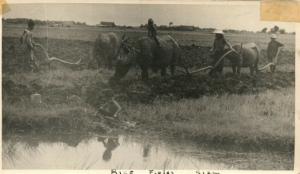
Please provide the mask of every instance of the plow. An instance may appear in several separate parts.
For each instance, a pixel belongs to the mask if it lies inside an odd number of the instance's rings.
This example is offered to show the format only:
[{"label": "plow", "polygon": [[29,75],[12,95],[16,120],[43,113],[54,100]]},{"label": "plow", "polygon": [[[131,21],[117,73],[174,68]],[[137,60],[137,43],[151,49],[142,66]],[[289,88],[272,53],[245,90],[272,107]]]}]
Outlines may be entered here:
[{"label": "plow", "polygon": [[66,61],[60,58],[54,57],[50,57],[47,51],[43,46],[44,45],[39,44],[35,44],[35,46],[39,47],[39,49],[40,47],[46,57],[46,61],[45,59],[46,62],[43,64],[48,64],[53,61],[55,61],[66,64],[73,65],[80,65],[81,61],[81,58],[79,58],[79,60],[75,62],[72,62]]},{"label": "plow", "polygon": [[209,66],[197,69],[198,70],[191,71],[186,67],[184,67],[185,71],[179,70],[177,71],[185,73],[190,75],[193,74],[208,70],[215,69],[220,63],[228,54],[232,52],[236,52],[236,51],[232,49],[233,50],[230,50],[222,55],[219,59],[215,64],[216,65],[211,66],[211,65]]},{"label": "plow", "polygon": [[278,57],[279,54],[282,48],[281,46],[278,50],[274,59],[273,62],[271,62],[264,66],[260,68],[259,67],[259,71],[265,70],[267,68],[271,66],[276,66],[277,65]]},{"label": "plow", "polygon": [[[188,67],[179,66],[177,67],[184,68],[184,70],[180,69],[177,69],[177,71],[185,74],[190,75],[202,72],[209,70],[213,70],[214,69],[220,64],[222,60],[224,60],[227,55],[233,52],[234,52],[240,56],[242,59],[242,55],[235,50],[234,49],[230,49],[230,50],[223,54],[219,59],[214,65],[211,65],[204,67],[191,71]],[[272,66],[277,66],[278,56],[282,48],[279,48],[273,61],[268,63],[267,64],[263,66],[258,68],[258,71],[262,71],[267,69],[268,68]]]}]

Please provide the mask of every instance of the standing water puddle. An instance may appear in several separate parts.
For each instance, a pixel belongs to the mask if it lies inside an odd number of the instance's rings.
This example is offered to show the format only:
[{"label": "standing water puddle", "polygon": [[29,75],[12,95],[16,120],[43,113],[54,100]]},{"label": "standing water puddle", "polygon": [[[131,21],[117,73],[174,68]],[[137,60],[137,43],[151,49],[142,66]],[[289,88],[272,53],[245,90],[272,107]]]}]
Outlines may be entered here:
[{"label": "standing water puddle", "polygon": [[31,141],[27,139],[22,141],[18,138],[8,138],[3,140],[2,155],[4,169],[165,169],[237,169],[293,169],[293,160],[289,155],[267,152],[249,153],[251,152],[237,153],[237,152],[213,149],[208,149],[195,144],[181,141],[166,141],[155,139],[155,140],[143,137],[123,136],[99,136],[68,143],[62,142]]}]

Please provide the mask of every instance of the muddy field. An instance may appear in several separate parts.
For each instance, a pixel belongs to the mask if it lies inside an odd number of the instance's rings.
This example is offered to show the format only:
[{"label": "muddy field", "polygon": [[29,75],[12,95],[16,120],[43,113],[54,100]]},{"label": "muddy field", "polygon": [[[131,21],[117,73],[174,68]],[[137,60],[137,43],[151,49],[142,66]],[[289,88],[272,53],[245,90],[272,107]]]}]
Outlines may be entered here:
[{"label": "muddy field", "polygon": [[[189,98],[197,98],[204,95],[213,95],[226,93],[231,94],[256,93],[262,90],[271,89],[276,89],[294,85],[295,78],[294,73],[294,52],[286,49],[279,55],[278,64],[279,71],[273,75],[265,71],[260,73],[257,77],[250,77],[248,68],[243,68],[244,73],[239,77],[233,76],[230,69],[226,70],[225,76],[220,78],[211,78],[207,76],[207,71],[191,76],[178,73],[175,77],[162,78],[155,76],[146,84],[140,81],[136,74],[140,73],[138,69],[134,69],[121,83],[121,85],[112,85],[120,94],[126,93],[127,97],[131,98],[137,95],[144,96],[139,98],[149,102],[161,95],[174,97],[174,99]],[[11,83],[10,75],[22,70],[22,66],[23,51],[20,46],[18,38],[12,37],[3,37],[3,68],[4,76],[3,80],[4,96],[12,94],[19,96],[23,94],[28,95],[34,91],[47,95],[48,91],[43,88],[42,84],[32,82],[34,87],[29,87],[23,84]],[[93,42],[89,41],[56,39],[36,38],[36,42],[41,43],[47,48],[50,55],[61,58],[65,60],[72,61],[82,58],[82,65],[78,67],[73,67],[72,71],[81,71],[87,68],[90,61],[93,61],[92,54]],[[209,51],[210,47],[206,46],[199,46],[193,44],[189,45],[181,45],[182,53],[182,62],[191,69],[208,66],[211,60]],[[84,80],[85,85],[91,82],[95,83],[85,88],[90,89],[91,97],[87,97],[88,103],[94,103],[93,100],[97,100],[94,95],[102,88],[101,81],[87,77],[91,80]],[[261,52],[260,66],[267,64],[265,48]],[[25,92],[18,92],[18,90],[11,92],[10,91],[15,89],[10,87],[11,84],[18,85],[23,85]],[[83,84],[74,84],[78,89],[71,89],[71,94],[79,94]],[[41,50],[36,49],[36,54],[40,61],[45,57]],[[50,70],[67,68],[68,67],[57,67],[55,64],[50,66]],[[47,67],[42,67],[42,73],[50,71]],[[230,65],[228,61],[226,65]],[[135,99],[131,101],[137,101]]]},{"label": "muddy field", "polygon": [[[93,61],[92,54],[93,42],[91,41],[73,40],[55,39],[39,38],[35,38],[36,42],[43,44],[45,48],[47,48],[50,56],[58,57],[70,61],[77,61],[80,57],[82,60],[82,66],[75,69],[86,69],[90,61]],[[23,59],[23,51],[18,39],[14,37],[3,37],[3,72],[17,72],[22,65]],[[183,66],[187,66],[191,68],[195,68],[204,67],[208,65],[211,61],[209,49],[209,46],[201,46],[193,44],[189,45],[181,45],[182,53],[182,58]],[[287,68],[283,71],[294,71],[294,51],[291,51],[287,48],[279,54],[278,63],[279,67]],[[265,48],[261,48],[261,58],[259,62],[260,66],[266,65],[267,61],[266,56],[266,52]],[[36,49],[36,54],[39,61],[42,61],[45,57],[44,53],[40,49]],[[132,42],[136,39],[132,38]],[[225,63],[228,65],[230,63]]]}]

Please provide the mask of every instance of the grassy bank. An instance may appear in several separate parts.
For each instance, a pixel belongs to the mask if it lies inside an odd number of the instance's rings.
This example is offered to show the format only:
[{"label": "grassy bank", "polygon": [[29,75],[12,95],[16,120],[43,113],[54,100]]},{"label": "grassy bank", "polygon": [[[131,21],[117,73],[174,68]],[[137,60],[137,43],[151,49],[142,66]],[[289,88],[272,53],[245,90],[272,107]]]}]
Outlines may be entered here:
[{"label": "grassy bank", "polygon": [[209,142],[216,146],[233,145],[238,145],[242,148],[255,149],[260,149],[262,148],[292,151],[294,143],[294,88],[287,88],[279,90],[268,90],[262,93],[255,95],[236,95],[206,96],[198,99],[186,100],[186,99],[174,102],[166,102],[161,99],[155,101],[153,105],[129,105],[127,111],[130,118],[139,122],[145,128],[150,131],[158,132],[168,136],[187,138],[200,142]]},{"label": "grassy bank", "polygon": [[[118,99],[123,109],[120,115],[120,119],[132,122],[136,122],[136,126],[130,130],[137,133],[144,132],[151,134],[187,139],[220,147],[233,146],[239,148],[256,150],[261,149],[271,149],[283,151],[293,151],[294,141],[294,73],[279,72],[274,75],[264,73],[259,76],[256,84],[252,83],[253,79],[246,75],[237,77],[227,74],[218,79],[212,79],[205,75],[190,77],[183,76],[171,78],[154,77],[147,83],[130,79],[135,77],[129,75],[124,81],[112,87],[116,94],[124,96]],[[102,133],[107,131],[109,126],[101,122],[101,118],[95,116],[96,109],[107,100],[101,95],[101,90],[110,86],[105,83],[113,73],[109,71],[102,71],[99,75],[97,71],[90,70],[76,71],[58,69],[39,73],[3,74],[3,134],[15,133],[44,132],[62,133],[75,132],[89,132]],[[35,104],[30,101],[30,95],[37,92],[42,95],[43,104]],[[123,132],[122,125],[113,125],[113,129]],[[79,96],[73,99],[69,96]]]}]

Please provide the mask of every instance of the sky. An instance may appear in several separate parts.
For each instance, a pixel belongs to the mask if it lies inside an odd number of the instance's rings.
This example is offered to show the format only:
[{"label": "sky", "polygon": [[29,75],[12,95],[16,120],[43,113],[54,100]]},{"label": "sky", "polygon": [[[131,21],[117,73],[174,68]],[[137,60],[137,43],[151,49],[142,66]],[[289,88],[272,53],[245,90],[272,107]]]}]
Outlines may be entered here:
[{"label": "sky", "polygon": [[275,24],[289,32],[295,31],[295,25],[291,23],[277,22],[264,22],[260,21],[259,11],[260,9],[259,2],[246,5],[238,4],[234,5],[222,4],[203,4],[193,5],[171,4],[73,4],[10,4],[10,11],[4,15],[4,18],[28,18],[44,20],[53,20],[85,22],[88,24],[94,25],[100,23],[100,21],[112,21],[119,25],[125,25],[138,26],[147,23],[147,19],[151,17],[157,25],[168,25],[170,21],[175,25],[190,25],[197,26],[201,28],[235,29],[241,30],[258,31],[265,27],[272,28]]}]

